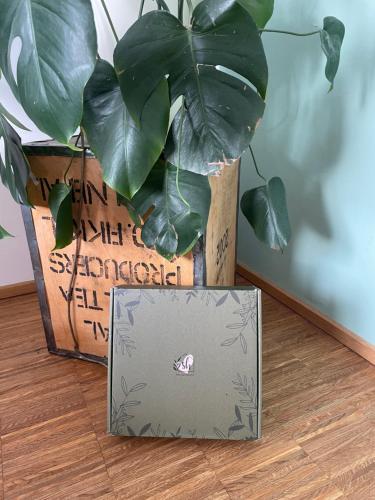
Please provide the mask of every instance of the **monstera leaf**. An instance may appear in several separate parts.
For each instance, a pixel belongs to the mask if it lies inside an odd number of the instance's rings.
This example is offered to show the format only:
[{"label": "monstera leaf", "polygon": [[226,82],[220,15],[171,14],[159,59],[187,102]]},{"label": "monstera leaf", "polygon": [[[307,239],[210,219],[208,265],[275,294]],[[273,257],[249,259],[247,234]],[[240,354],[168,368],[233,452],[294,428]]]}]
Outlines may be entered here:
[{"label": "monstera leaf", "polygon": [[[214,68],[205,66],[200,69],[200,86],[199,93],[195,93],[194,85],[189,88],[189,101],[185,103],[186,109],[178,112],[173,122],[167,143],[166,152],[168,160],[175,165],[179,165],[184,169],[203,174],[212,174],[226,164],[238,158],[249,145],[261,116],[263,115],[265,105],[261,98],[253,91],[251,87],[240,80]],[[198,104],[203,98],[205,112],[202,114]],[[178,148],[180,133],[183,140]]]},{"label": "monstera leaf", "polygon": [[188,171],[179,170],[174,166],[163,161],[159,161],[153,169],[147,180],[141,189],[130,202],[125,202],[132,216],[139,222],[139,217],[147,216],[142,229],[142,239],[147,247],[156,249],[159,254],[170,260],[176,255],[184,255],[190,251],[206,229],[211,199],[211,192],[208,178]]},{"label": "monstera leaf", "polygon": [[0,240],[1,240],[8,237],[12,237],[13,236],[0,225]]},{"label": "monstera leaf", "polygon": [[64,248],[72,242],[73,238],[73,225],[72,204],[71,187],[63,183],[55,183],[50,192],[48,201],[52,216],[55,222],[55,236],[56,244],[54,250]]},{"label": "monstera leaf", "polygon": [[274,8],[274,0],[236,0],[240,5],[249,12],[252,17],[257,25],[259,29],[263,29],[272,16]]},{"label": "monstera leaf", "polygon": [[162,80],[153,92],[144,109],[144,119],[141,129],[137,127],[130,115],[123,101],[117,77],[113,68],[109,63],[103,60],[99,60],[92,76],[85,90],[83,125],[91,147],[100,161],[103,168],[104,181],[112,188],[126,198],[132,198],[145,181],[152,168],[162,152],[168,130],[170,105],[168,85],[166,79]]},{"label": "monstera leaf", "polygon": [[244,214],[253,228],[255,233],[259,240],[265,243],[275,250],[283,250],[287,245],[290,239],[291,235],[285,192],[285,188],[282,181],[279,177],[273,178],[265,185],[246,192],[241,201],[241,208]]},{"label": "monstera leaf", "polygon": [[0,114],[1,114],[9,121],[14,125],[20,128],[25,131],[31,131],[24,125],[13,115],[0,103]]},{"label": "monstera leaf", "polygon": [[155,0],[159,9],[165,10],[169,12],[169,8],[165,1],[166,0]]},{"label": "monstera leaf", "polygon": [[[15,95],[29,116],[42,131],[66,145],[81,121],[83,101],[83,90],[94,68],[97,50],[95,24],[90,0],[66,0],[62,1],[44,0],[0,0],[0,66]],[[17,66],[17,76],[13,75],[10,56],[13,42],[18,36],[21,40],[22,46]]]},{"label": "monstera leaf", "polygon": [[30,175],[30,171],[28,162],[23,152],[22,148],[21,139],[3,115],[0,112],[0,139],[3,139],[4,147],[4,156],[0,155],[0,177],[2,182],[9,190],[14,200],[18,203],[22,203],[29,206],[29,202],[26,188]]},{"label": "monstera leaf", "polygon": [[335,79],[339,66],[340,61],[341,49],[345,35],[345,26],[341,21],[334,17],[326,17],[324,20],[324,26],[321,32],[321,42],[322,48],[327,58],[326,71],[325,69],[326,76],[331,85],[331,91],[333,88]]},{"label": "monstera leaf", "polygon": [[[251,17],[235,0],[204,0],[193,11],[191,29],[187,29],[170,13],[163,11],[153,11],[141,17],[130,29],[116,47],[114,58],[123,96],[129,111],[136,121],[144,123],[144,109],[147,101],[158,84],[168,75],[172,102],[183,95],[186,111],[178,114],[167,149],[168,159],[176,165],[176,131],[180,129],[179,120],[183,119],[182,130],[184,142],[180,152],[181,168],[202,174],[214,173],[224,163],[238,158],[248,146],[257,123],[263,115],[264,103],[261,97],[265,96],[268,76],[267,63],[258,29]],[[218,66],[231,70],[233,74],[222,71]]]}]

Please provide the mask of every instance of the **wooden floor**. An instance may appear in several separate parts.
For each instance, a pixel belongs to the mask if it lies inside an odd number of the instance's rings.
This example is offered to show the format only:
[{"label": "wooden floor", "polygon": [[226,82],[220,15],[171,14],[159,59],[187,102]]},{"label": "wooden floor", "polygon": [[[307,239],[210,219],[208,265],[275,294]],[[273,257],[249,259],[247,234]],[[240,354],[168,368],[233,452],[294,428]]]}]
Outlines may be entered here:
[{"label": "wooden floor", "polygon": [[364,500],[375,499],[375,369],[364,360],[269,297],[264,296],[264,438],[257,442],[194,441],[123,438],[106,436],[106,370],[101,366],[49,355],[45,346],[36,295],[31,295],[0,301],[0,431],[1,438],[0,493],[6,499],[144,498],[203,499],[254,499],[333,499],[340,498]]}]

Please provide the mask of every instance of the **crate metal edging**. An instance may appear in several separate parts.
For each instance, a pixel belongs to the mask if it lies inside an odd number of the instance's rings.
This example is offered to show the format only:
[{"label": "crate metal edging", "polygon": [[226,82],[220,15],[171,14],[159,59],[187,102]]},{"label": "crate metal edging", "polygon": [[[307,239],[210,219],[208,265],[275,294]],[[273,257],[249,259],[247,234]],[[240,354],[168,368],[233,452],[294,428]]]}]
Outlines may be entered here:
[{"label": "crate metal edging", "polygon": [[39,302],[42,319],[48,351],[53,354],[74,358],[92,361],[107,366],[107,358],[89,354],[57,348],[51,318],[42,266],[40,256],[32,214],[32,208],[22,205],[21,208],[32,264]]}]

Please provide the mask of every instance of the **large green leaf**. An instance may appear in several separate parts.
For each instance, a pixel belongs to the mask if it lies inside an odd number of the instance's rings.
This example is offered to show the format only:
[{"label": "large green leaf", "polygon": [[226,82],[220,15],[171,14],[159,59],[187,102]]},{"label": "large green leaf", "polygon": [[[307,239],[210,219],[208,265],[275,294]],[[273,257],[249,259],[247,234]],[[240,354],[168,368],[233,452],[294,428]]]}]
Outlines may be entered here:
[{"label": "large green leaf", "polygon": [[165,10],[169,12],[169,8],[165,1],[166,0],[156,0],[157,5],[159,9]]},{"label": "large green leaf", "polygon": [[274,0],[236,0],[242,7],[248,11],[260,29],[264,28],[265,26],[272,16],[274,8]]},{"label": "large green leaf", "polygon": [[208,177],[181,170],[160,160],[153,169],[146,182],[141,189],[130,202],[124,202],[134,217],[146,217],[142,230],[142,239],[147,247],[156,249],[164,257],[170,261],[175,255],[184,255],[190,251],[206,229],[211,200],[211,192]]},{"label": "large green leaf", "polygon": [[245,192],[241,201],[241,208],[244,214],[253,228],[255,233],[259,240],[265,243],[275,250],[283,250],[287,245],[291,236],[291,232],[288,214],[285,190],[283,182],[279,177],[274,177],[265,185]]},{"label": "large green leaf", "polygon": [[1,240],[8,237],[12,237],[12,235],[0,225],[0,240]]},{"label": "large green leaf", "polygon": [[102,164],[105,182],[116,191],[127,198],[131,199],[143,184],[155,163],[163,150],[168,129],[170,107],[168,85],[165,79],[161,81],[146,104],[144,111],[144,120],[141,128],[137,127],[130,115],[123,101],[117,77],[113,68],[109,63],[103,60],[99,60],[85,91],[83,126],[86,132],[91,147]]},{"label": "large green leaf", "polygon": [[63,183],[55,183],[50,192],[48,201],[52,216],[55,222],[55,236],[56,244],[54,249],[61,249],[70,244],[73,240],[73,225],[72,204],[71,187]]},{"label": "large green leaf", "polygon": [[327,58],[327,62],[325,71],[327,79],[331,84],[331,91],[333,88],[335,79],[339,66],[340,61],[341,49],[345,35],[345,27],[343,23],[333,16],[324,18],[324,26],[321,32],[321,40],[322,48]]},{"label": "large green leaf", "polygon": [[0,155],[0,177],[2,182],[9,190],[14,200],[18,203],[22,203],[28,206],[30,205],[28,198],[26,187],[31,174],[27,159],[23,152],[22,148],[21,139],[17,133],[2,114],[0,112],[0,140],[3,140],[4,150],[4,156]]},{"label": "large green leaf", "polygon": [[[83,90],[94,68],[97,49],[95,24],[90,0],[0,0],[0,66],[14,93],[30,117],[42,131],[66,145],[81,121],[83,102]],[[22,46],[17,66],[17,76],[13,75],[11,64],[11,49],[13,42],[19,36],[21,40]]]},{"label": "large green leaf", "polygon": [[[141,17],[129,30],[116,47],[114,60],[124,99],[132,116],[140,121],[146,103],[156,86],[168,75],[172,102],[182,95],[185,103],[186,111],[183,115],[184,146],[181,150],[181,168],[204,174],[216,172],[224,161],[238,158],[249,144],[256,125],[263,115],[264,103],[260,95],[265,96],[268,75],[266,59],[258,29],[251,17],[235,0],[205,0],[194,9],[191,29],[187,29],[171,14],[161,11],[153,11]],[[168,149],[168,158],[176,164],[176,132],[179,128],[180,112],[172,129],[173,136]],[[230,70],[232,74],[222,71],[218,66]]]},{"label": "large green leaf", "polygon": [[24,125],[13,115],[0,103],[0,114],[1,114],[9,121],[14,125],[20,128],[25,131],[31,131]]},{"label": "large green leaf", "polygon": [[[186,110],[180,110],[173,121],[167,144],[166,152],[168,160],[175,165],[181,164],[181,168],[202,174],[212,174],[221,168],[225,163],[229,163],[238,158],[249,145],[254,134],[257,125],[264,111],[264,102],[249,86],[242,81],[212,67],[205,66],[200,69],[200,94],[196,93],[195,83],[188,89],[190,105],[186,104]],[[202,96],[205,112],[197,105]],[[179,150],[178,146],[180,133],[183,139]]]}]

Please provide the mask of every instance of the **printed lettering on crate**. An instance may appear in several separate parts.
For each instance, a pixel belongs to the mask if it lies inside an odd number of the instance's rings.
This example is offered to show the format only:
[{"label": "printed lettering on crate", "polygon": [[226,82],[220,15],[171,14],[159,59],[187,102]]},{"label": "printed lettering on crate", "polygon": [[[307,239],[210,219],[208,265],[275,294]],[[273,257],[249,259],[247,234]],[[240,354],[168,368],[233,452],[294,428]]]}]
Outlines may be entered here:
[{"label": "printed lettering on crate", "polygon": [[108,431],[114,435],[245,440],[260,438],[261,418],[261,314],[260,291],[252,287],[224,288],[207,287],[197,288],[133,288],[120,287],[112,290],[112,315],[110,341],[108,416]]},{"label": "printed lettering on crate", "polygon": [[[54,250],[54,222],[48,207],[48,195],[54,183],[62,181],[73,152],[51,141],[29,145],[25,147],[36,182],[29,182],[28,191],[34,209],[22,208],[39,294],[49,351],[65,354],[73,353],[74,345],[69,325],[67,310],[69,286],[75,264],[77,268],[76,282],[72,295],[72,320],[79,343],[80,352],[102,362],[107,355],[108,345],[109,298],[111,287],[121,285],[168,286],[186,286],[211,284],[234,285],[237,212],[238,166],[228,167],[222,175],[211,180],[213,202],[206,236],[189,255],[168,262],[152,250],[145,248],[140,237],[140,230],[136,228],[125,208],[119,205],[115,193],[103,183],[99,162],[89,151],[81,190],[80,176],[81,160],[79,155],[74,159],[68,175],[68,180],[72,187],[74,225],[80,228],[80,250],[76,258],[76,241],[62,250]],[[79,218],[79,208],[82,196],[82,212]]]}]

